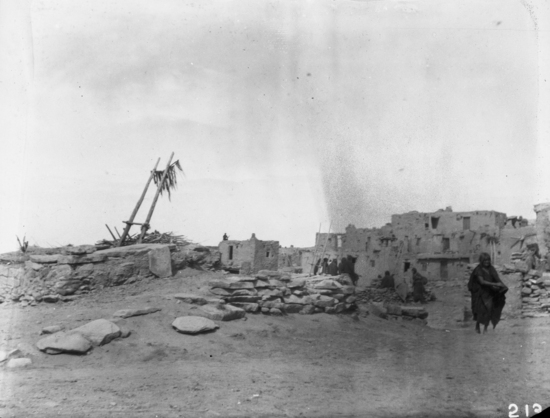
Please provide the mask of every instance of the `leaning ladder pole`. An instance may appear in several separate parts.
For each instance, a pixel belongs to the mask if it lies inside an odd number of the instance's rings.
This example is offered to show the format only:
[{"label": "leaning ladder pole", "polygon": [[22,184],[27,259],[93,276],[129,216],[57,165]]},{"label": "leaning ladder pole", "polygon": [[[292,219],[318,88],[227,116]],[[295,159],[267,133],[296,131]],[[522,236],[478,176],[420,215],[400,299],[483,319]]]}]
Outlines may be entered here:
[{"label": "leaning ladder pole", "polygon": [[165,169],[161,180],[157,188],[157,191],[154,198],[149,212],[145,221],[141,227],[141,233],[137,243],[141,243],[143,238],[149,227],[149,223],[152,217],[154,210],[155,206],[161,191],[168,172],[170,167],[171,161],[174,155],[174,152],[172,152]]},{"label": "leaning ladder pole", "polygon": [[328,231],[323,250],[320,260],[321,259],[322,261],[326,252],[326,249],[330,235],[331,228],[332,222],[330,222]]},{"label": "leaning ladder pole", "polygon": [[119,247],[122,246],[129,233],[131,227],[139,209],[144,199],[157,167],[160,161],[160,158],[158,158],[155,166],[151,172],[150,176],[146,184],[141,196],[136,205],[128,221],[125,221],[126,225],[118,244]]},{"label": "leaning ladder pole", "polygon": [[[315,249],[311,266],[310,267],[310,276],[313,272],[313,271],[315,263],[315,258],[316,260],[318,246],[317,239],[316,240]],[[320,223],[320,225],[318,235],[320,235],[321,231],[322,223]]]}]

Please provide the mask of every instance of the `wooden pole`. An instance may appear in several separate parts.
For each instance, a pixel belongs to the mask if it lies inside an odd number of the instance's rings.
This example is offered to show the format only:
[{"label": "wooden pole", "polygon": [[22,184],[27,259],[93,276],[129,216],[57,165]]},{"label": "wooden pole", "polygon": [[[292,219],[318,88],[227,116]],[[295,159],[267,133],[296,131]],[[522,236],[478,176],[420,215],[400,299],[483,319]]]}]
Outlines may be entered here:
[{"label": "wooden pole", "polygon": [[[310,267],[310,274],[309,272],[310,276],[313,272],[314,267],[315,263],[315,258],[316,260],[318,246],[317,239],[316,240],[315,249],[314,251],[312,263]],[[319,230],[318,235],[320,234],[321,230],[322,223],[320,223],[320,227]]]},{"label": "wooden pole", "polygon": [[330,234],[332,222],[330,222],[328,231],[327,236],[327,240],[326,238],[325,242],[322,255],[320,259],[321,260],[323,260],[324,256],[326,252],[326,249],[328,242]]},{"label": "wooden pole", "polygon": [[119,248],[124,242],[127,237],[131,227],[134,219],[143,201],[149,186],[154,176],[155,171],[160,161],[160,158],[158,158],[155,166],[151,172],[150,176],[146,184],[141,196],[136,205],[131,215],[129,220],[126,222],[126,226],[118,243]]},{"label": "wooden pole", "polygon": [[116,242],[116,238],[106,223],[105,226],[106,226],[114,241],[115,242]]},{"label": "wooden pole", "polygon": [[170,167],[171,161],[174,155],[174,152],[172,152],[165,169],[161,180],[158,186],[157,191],[153,200],[150,210],[144,223],[141,227],[141,233],[137,243],[141,243],[144,236],[149,227],[149,223],[152,217],[154,210],[155,206],[161,191],[169,169]]}]

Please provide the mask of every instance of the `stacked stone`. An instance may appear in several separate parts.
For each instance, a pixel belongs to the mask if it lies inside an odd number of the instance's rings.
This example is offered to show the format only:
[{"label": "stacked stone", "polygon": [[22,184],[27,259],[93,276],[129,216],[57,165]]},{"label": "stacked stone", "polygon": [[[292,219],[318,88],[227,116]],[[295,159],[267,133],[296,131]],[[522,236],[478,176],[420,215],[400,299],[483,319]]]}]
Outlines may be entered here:
[{"label": "stacked stone", "polygon": [[319,277],[308,278],[299,275],[293,276],[289,273],[283,273],[275,271],[262,270],[253,276],[234,276],[210,282],[211,292],[229,304],[243,309],[248,312],[278,315],[289,313],[311,314],[316,313],[339,313],[356,308],[355,286],[348,284],[343,284],[336,280]]},{"label": "stacked stone", "polygon": [[171,275],[171,252],[176,246],[166,245],[145,244],[140,246],[130,246],[99,251],[93,246],[89,245],[60,248],[56,254],[24,254],[24,261],[15,265],[0,265],[0,300],[9,300],[20,303],[24,306],[34,306],[38,302],[56,302],[60,300],[70,300],[76,295],[87,293],[95,289],[131,283],[153,274],[163,278]]},{"label": "stacked stone", "polygon": [[522,302],[522,313],[524,314],[544,313],[550,311],[550,273],[542,273],[536,270],[531,270],[523,276],[521,292]]}]

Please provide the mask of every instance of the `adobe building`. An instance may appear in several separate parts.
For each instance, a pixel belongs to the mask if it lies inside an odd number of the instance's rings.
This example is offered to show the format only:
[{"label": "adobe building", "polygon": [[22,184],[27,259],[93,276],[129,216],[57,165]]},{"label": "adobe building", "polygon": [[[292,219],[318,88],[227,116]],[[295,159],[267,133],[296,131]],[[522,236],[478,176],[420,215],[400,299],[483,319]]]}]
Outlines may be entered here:
[{"label": "adobe building", "polygon": [[[414,211],[402,214],[392,215],[391,222],[380,228],[358,228],[349,224],[344,233],[317,234],[317,248],[322,248],[326,244],[330,254],[339,257],[349,255],[356,257],[355,271],[361,276],[360,285],[367,285],[373,279],[387,271],[394,275],[397,283],[402,281],[410,282],[413,267],[430,280],[446,280],[463,276],[468,264],[475,263],[482,252],[492,254],[494,264],[509,263],[513,255],[521,252],[538,241],[535,227],[518,217],[508,218],[506,214],[494,211],[453,212],[451,207],[434,212],[424,213]],[[549,224],[550,204],[547,211],[545,207],[540,210],[541,223]]]},{"label": "adobe building", "polygon": [[225,267],[238,270],[242,274],[249,274],[256,273],[261,270],[278,270],[279,250],[279,241],[262,241],[257,239],[254,232],[250,239],[245,241],[229,240],[224,240],[219,243],[218,248],[221,255],[221,264]]}]

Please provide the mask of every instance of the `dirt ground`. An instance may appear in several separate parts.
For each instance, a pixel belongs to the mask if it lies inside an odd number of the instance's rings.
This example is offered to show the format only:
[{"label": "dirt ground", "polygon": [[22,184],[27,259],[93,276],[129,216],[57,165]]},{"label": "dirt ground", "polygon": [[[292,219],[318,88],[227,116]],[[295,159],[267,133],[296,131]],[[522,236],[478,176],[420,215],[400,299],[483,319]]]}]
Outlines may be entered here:
[{"label": "dirt ground", "polygon": [[[177,292],[206,292],[206,282],[221,274],[187,271],[169,279],[154,279],[84,295],[74,301],[23,308],[16,304],[0,304],[0,351],[18,347],[31,353],[33,365],[13,370],[0,365],[0,417],[330,417],[509,417],[509,404],[519,405],[518,417],[525,417],[525,407],[537,403],[546,408],[550,406],[550,372],[547,347],[550,343],[550,327],[547,318],[507,319],[485,335],[475,334],[473,325],[455,322],[461,306],[446,299],[445,290],[436,289],[438,300],[428,305],[431,316],[429,327],[407,321],[385,320],[371,316],[354,319],[348,315],[292,315],[277,317],[247,314],[246,320],[222,322],[216,332],[194,336],[179,334],[170,327],[173,319],[197,309],[173,299]],[[94,349],[86,356],[44,354],[33,348],[43,327],[58,324],[69,329],[99,318],[109,318],[117,309],[159,306],[161,312],[126,319],[122,323],[133,332],[131,336]]]}]

